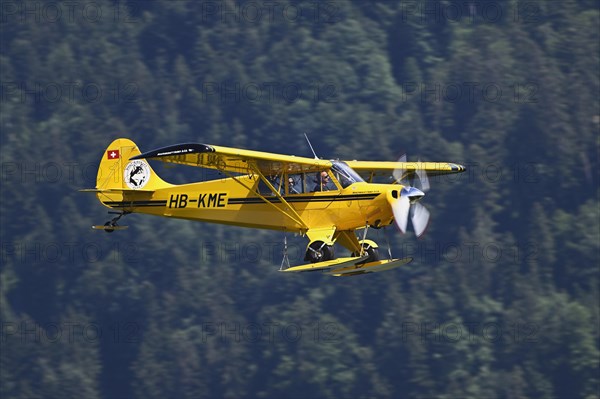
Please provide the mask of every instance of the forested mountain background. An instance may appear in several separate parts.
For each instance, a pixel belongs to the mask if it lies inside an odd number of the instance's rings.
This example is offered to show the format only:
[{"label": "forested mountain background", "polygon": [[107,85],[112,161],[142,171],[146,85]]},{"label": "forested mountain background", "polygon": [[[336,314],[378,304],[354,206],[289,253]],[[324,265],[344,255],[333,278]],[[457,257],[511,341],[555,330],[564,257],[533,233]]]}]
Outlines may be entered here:
[{"label": "forested mountain background", "polygon": [[[369,397],[446,398],[599,398],[599,127],[599,10],[597,1],[275,1],[1,1],[1,221],[0,316],[1,320],[0,395],[7,398],[166,398],[365,398]],[[143,151],[180,142],[199,142],[311,157],[303,136],[306,131],[321,158],[395,160],[406,151],[410,160],[451,161],[469,167],[459,176],[431,179],[432,189],[423,200],[433,215],[426,236],[402,235],[394,228],[369,233],[386,254],[385,236],[389,238],[393,255],[415,257],[414,263],[396,271],[346,278],[279,274],[284,234],[133,215],[122,220],[130,229],[107,234],[89,228],[110,218],[94,196],[76,189],[94,187],[97,166],[108,144],[117,137],[131,137]],[[153,167],[167,181],[182,183],[211,177],[201,169]],[[301,264],[306,240],[289,235],[291,263]]]}]

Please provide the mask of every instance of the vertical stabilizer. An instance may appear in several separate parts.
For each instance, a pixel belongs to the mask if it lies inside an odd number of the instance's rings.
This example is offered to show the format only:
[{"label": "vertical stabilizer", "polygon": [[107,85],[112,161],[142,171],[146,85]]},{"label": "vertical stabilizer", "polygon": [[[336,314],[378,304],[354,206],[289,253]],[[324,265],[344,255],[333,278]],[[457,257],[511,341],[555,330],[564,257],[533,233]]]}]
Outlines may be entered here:
[{"label": "vertical stabilizer", "polygon": [[129,159],[142,153],[133,141],[125,138],[120,138],[113,141],[107,148],[103,154],[99,166],[96,185],[96,189],[101,190],[115,189],[120,190],[131,190],[150,191],[173,186],[161,179],[151,167],[146,160],[142,159],[132,161]]}]

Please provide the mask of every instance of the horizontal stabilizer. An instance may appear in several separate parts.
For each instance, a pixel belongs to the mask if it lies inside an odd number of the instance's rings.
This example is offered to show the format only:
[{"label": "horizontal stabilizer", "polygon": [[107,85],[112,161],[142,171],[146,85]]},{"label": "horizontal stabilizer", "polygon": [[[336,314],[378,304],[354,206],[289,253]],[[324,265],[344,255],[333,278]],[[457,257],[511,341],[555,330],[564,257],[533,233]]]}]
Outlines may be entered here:
[{"label": "horizontal stabilizer", "polygon": [[92,229],[99,230],[109,230],[107,231],[122,230],[126,229],[130,226],[123,226],[99,225],[94,225],[93,224]]}]

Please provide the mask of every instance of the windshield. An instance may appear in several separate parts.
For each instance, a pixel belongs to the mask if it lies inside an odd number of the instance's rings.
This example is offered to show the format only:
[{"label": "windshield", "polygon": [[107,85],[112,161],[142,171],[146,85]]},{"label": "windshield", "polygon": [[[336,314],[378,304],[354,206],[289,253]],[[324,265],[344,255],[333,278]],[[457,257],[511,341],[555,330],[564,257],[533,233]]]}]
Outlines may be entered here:
[{"label": "windshield", "polygon": [[332,167],[331,169],[335,176],[338,181],[339,181],[343,188],[345,188],[352,184],[356,182],[364,182],[364,180],[351,168],[345,163],[340,161],[332,161]]}]

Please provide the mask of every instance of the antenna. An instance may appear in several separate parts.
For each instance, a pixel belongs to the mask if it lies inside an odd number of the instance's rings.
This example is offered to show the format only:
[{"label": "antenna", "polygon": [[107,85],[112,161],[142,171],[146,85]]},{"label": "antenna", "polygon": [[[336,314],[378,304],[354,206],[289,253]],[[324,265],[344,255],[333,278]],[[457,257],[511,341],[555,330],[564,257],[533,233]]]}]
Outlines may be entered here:
[{"label": "antenna", "polygon": [[304,133],[304,135],[313,154],[315,159],[319,159],[314,150],[306,133]]}]

